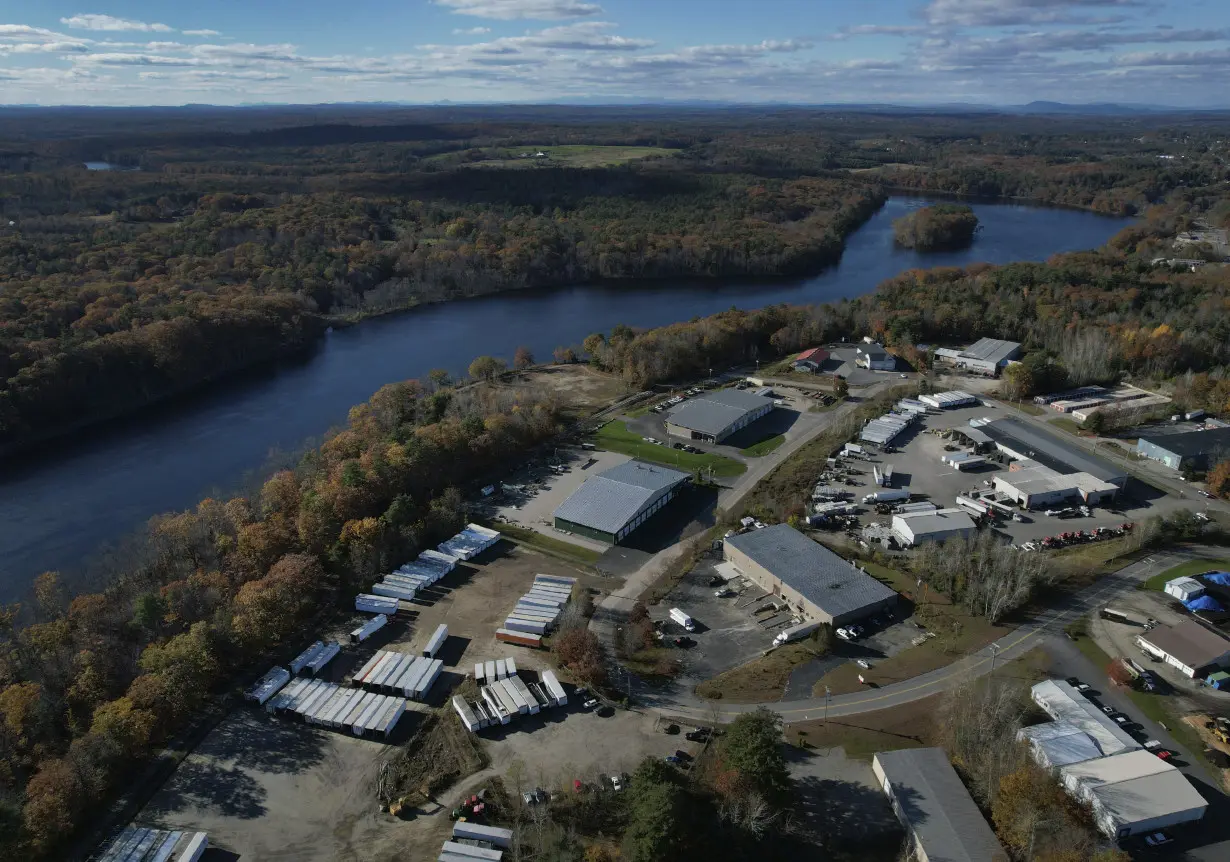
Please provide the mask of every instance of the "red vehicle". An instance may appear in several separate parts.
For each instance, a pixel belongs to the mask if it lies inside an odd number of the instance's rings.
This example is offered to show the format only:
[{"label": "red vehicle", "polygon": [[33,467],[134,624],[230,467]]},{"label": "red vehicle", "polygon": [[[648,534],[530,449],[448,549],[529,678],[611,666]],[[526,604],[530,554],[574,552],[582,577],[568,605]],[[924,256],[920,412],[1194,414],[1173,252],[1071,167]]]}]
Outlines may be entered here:
[{"label": "red vehicle", "polygon": [[574,788],[574,792],[578,793],[582,793],[582,783],[580,779],[575,779],[573,783]]},{"label": "red vehicle", "polygon": [[1159,749],[1154,752],[1156,756],[1164,761],[1170,760],[1173,756],[1172,752],[1168,750],[1164,749]]}]

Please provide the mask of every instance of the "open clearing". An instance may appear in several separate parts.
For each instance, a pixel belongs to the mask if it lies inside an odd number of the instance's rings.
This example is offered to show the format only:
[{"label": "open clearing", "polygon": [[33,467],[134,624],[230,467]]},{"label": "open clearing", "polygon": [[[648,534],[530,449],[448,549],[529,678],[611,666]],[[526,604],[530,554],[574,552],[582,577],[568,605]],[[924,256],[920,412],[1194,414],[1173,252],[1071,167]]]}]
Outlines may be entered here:
[{"label": "open clearing", "polygon": [[576,418],[581,418],[607,406],[628,393],[628,387],[617,376],[597,370],[586,364],[572,364],[547,366],[513,375],[512,380],[518,382],[526,382],[547,388],[555,392],[564,404],[574,411]]},{"label": "open clearing", "polygon": [[617,452],[642,460],[661,464],[685,471],[712,468],[714,476],[725,477],[739,475],[746,471],[746,465],[724,456],[706,453],[696,454],[674,449],[668,446],[644,442],[641,436],[630,430],[625,422],[616,420],[606,424],[596,432],[594,440],[597,445],[610,451]]},{"label": "open clearing", "polygon": [[[275,718],[249,705],[236,709],[191,753],[136,819],[141,822],[208,831],[211,844],[242,859],[382,862],[436,854],[440,843],[424,843],[414,816],[405,821],[379,812],[373,784],[380,767],[419,726],[426,711],[447,703],[448,692],[481,660],[515,655],[520,669],[535,670],[550,666],[548,653],[497,643],[494,631],[538,573],[577,577],[583,584],[601,589],[611,582],[552,557],[504,541],[474,561],[464,563],[422,595],[410,619],[393,622],[359,647],[346,646],[321,675],[335,682],[342,681],[378,649],[417,652],[440,622],[449,624],[449,638],[439,654],[446,666],[426,705],[411,702],[391,745]],[[593,749],[595,755],[627,750],[630,757],[640,755],[630,741],[653,735],[635,727],[621,741],[614,735],[610,749],[595,745],[589,720],[601,720],[587,714],[554,718],[561,726],[536,734],[512,724],[504,736],[529,739],[526,760],[543,755],[556,740],[574,738],[571,763],[581,763],[579,755]],[[363,616],[341,619],[333,630],[304,635],[304,645],[316,638],[343,639]],[[489,751],[495,765],[508,763],[499,742]],[[430,817],[448,824],[447,813]],[[428,819],[429,811],[420,811],[417,819]]]},{"label": "open clearing", "polygon": [[[469,167],[521,167],[525,168],[546,167],[569,167],[592,168],[614,166],[651,157],[669,157],[681,151],[677,149],[641,146],[620,146],[570,145],[546,146],[527,145],[523,147],[508,149],[500,153],[500,157],[465,163]],[[544,153],[539,158],[535,155],[539,153]],[[524,152],[529,157],[521,157]]]}]

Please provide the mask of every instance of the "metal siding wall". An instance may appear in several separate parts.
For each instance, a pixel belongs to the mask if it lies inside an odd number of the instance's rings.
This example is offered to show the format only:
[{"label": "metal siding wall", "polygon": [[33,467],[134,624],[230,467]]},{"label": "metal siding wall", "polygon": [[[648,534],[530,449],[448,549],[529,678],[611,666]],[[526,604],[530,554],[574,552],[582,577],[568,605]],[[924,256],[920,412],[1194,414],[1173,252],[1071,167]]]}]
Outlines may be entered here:
[{"label": "metal siding wall", "polygon": [[593,539],[611,544],[616,543],[616,537],[612,534],[601,531],[560,518],[555,518],[555,528],[578,534]]}]

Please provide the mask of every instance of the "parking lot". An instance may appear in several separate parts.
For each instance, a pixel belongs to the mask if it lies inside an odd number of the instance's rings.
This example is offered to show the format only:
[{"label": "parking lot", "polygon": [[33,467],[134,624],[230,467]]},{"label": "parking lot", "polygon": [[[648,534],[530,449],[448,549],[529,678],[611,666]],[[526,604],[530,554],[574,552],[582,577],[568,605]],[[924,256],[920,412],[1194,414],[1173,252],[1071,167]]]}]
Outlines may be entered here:
[{"label": "parking lot", "polygon": [[[992,478],[1007,471],[1008,463],[998,463],[993,453],[984,466],[960,472],[940,460],[953,449],[969,448],[930,432],[967,427],[972,418],[1001,418],[1013,414],[1012,409],[989,404],[932,412],[893,441],[891,453],[872,453],[867,460],[849,460],[847,465],[862,473],[849,477],[858,484],[848,488],[857,501],[878,490],[871,473],[874,466],[893,465],[892,488],[909,488],[914,499],[928,500],[941,508],[953,507],[957,495],[990,490]],[[1006,540],[1018,545],[1071,531],[1090,530],[1098,527],[1111,528],[1157,514],[1166,514],[1188,506],[1184,501],[1166,497],[1143,483],[1130,479],[1118,500],[1109,506],[1092,508],[1091,516],[1066,519],[1047,515],[1041,510],[1020,512],[1021,521],[1000,519],[993,529]],[[875,523],[890,525],[892,516],[878,515],[863,505],[860,526]],[[1057,429],[1053,432],[1061,437],[1064,432]]]}]

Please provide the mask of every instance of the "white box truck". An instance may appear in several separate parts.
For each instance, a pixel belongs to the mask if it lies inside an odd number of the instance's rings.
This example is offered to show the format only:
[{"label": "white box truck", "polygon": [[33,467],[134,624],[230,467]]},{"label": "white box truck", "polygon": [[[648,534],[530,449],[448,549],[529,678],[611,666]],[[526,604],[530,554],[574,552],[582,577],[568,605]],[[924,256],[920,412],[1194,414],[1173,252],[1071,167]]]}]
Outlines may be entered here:
[{"label": "white box truck", "polygon": [[818,629],[824,623],[816,621],[817,622],[805,622],[787,628],[781,631],[774,637],[773,642],[774,647],[780,646],[793,641],[802,639]]},{"label": "white box truck", "polygon": [[692,618],[680,609],[676,608],[672,608],[669,613],[670,618],[679,625],[689,632],[695,631],[695,624]]}]

